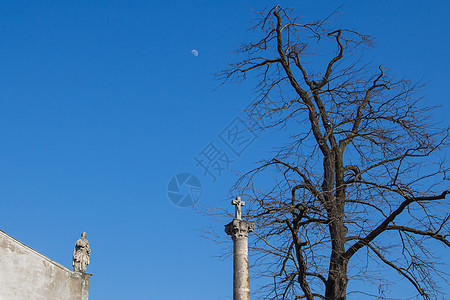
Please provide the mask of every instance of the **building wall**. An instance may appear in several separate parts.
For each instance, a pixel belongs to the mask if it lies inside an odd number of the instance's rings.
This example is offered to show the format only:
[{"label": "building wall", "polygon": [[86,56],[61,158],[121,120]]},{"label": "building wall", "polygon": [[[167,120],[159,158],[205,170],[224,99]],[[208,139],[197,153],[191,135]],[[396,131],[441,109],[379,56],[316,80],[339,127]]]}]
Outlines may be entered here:
[{"label": "building wall", "polygon": [[87,300],[88,296],[89,280],[91,275],[73,271],[50,259],[13,238],[0,230],[0,300]]}]

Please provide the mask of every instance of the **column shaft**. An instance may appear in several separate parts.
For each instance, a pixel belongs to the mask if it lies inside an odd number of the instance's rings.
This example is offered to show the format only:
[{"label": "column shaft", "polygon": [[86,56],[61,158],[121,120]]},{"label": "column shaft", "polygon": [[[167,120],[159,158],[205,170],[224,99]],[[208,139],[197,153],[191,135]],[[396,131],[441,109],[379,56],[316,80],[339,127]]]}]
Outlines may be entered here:
[{"label": "column shaft", "polygon": [[248,237],[233,237],[234,246],[233,269],[234,269],[233,282],[233,300],[250,300],[249,275],[248,252]]},{"label": "column shaft", "polygon": [[231,236],[233,241],[233,300],[250,300],[249,275],[248,250],[248,234],[255,228],[254,222],[241,220],[235,218],[234,220],[225,226],[225,232]]}]

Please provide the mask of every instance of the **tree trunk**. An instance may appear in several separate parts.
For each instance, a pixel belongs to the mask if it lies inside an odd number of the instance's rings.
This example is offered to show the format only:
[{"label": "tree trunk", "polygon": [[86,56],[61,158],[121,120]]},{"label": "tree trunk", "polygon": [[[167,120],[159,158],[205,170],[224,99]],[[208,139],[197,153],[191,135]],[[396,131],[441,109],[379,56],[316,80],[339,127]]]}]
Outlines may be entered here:
[{"label": "tree trunk", "polygon": [[343,253],[337,254],[333,250],[333,253],[331,257],[329,273],[326,285],[325,295],[326,299],[335,300],[342,300],[346,299],[346,289],[348,281],[347,272],[347,261],[342,257]]},{"label": "tree trunk", "polygon": [[327,281],[325,295],[326,299],[333,300],[346,300],[346,289],[348,281],[347,275],[347,263],[333,262],[334,266],[332,271],[330,266],[330,272],[329,277]]},{"label": "tree trunk", "polygon": [[332,251],[330,259],[330,264],[328,278],[326,283],[325,298],[331,300],[342,300],[346,299],[346,289],[348,281],[347,270],[348,260],[344,258],[345,248],[345,241],[346,229],[343,223],[343,218],[342,214],[339,214],[329,226],[330,232],[332,239]]}]

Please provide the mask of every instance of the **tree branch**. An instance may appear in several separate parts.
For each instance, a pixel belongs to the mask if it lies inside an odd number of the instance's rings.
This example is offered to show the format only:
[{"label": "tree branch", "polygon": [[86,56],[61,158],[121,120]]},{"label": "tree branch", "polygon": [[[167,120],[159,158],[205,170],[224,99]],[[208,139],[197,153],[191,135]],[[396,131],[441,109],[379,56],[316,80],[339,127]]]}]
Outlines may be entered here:
[{"label": "tree branch", "polygon": [[450,241],[449,241],[442,235],[435,232],[419,230],[417,229],[404,226],[394,225],[390,225],[386,227],[386,230],[395,230],[407,232],[424,236],[428,236],[442,242],[448,247],[450,247]]},{"label": "tree branch", "polygon": [[348,260],[361,248],[368,245],[370,242],[383,232],[385,231],[387,226],[399,215],[400,215],[407,206],[414,202],[423,201],[430,201],[435,200],[444,199],[446,195],[450,193],[450,191],[448,189],[441,194],[432,196],[412,197],[406,196],[406,198],[394,212],[393,212],[377,227],[364,238],[360,240],[350,247],[344,254],[344,258]]}]

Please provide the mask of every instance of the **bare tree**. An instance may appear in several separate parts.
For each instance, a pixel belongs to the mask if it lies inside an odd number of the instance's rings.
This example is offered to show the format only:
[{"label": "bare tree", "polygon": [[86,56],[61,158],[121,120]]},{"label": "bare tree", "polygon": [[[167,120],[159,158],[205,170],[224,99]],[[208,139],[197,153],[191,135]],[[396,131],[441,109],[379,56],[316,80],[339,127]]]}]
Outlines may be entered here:
[{"label": "bare tree", "polygon": [[[449,250],[449,211],[444,198],[448,195],[445,160],[438,158],[448,141],[449,129],[440,129],[433,123],[432,108],[424,105],[417,93],[421,86],[404,79],[398,80],[390,76],[383,66],[375,67],[365,62],[365,53],[372,45],[370,37],[348,29],[331,29],[334,14],[324,20],[309,22],[295,16],[295,11],[278,6],[259,14],[260,18],[253,28],[260,37],[257,41],[244,44],[238,51],[245,58],[220,74],[224,81],[244,79],[254,73],[258,81],[258,99],[248,111],[254,129],[281,128],[290,135],[285,145],[275,151],[273,158],[260,162],[257,168],[243,175],[236,185],[236,190],[248,203],[247,218],[256,221],[256,239],[253,246],[259,275],[271,279],[260,291],[265,299],[347,299],[349,278],[371,283],[387,280],[386,272],[392,270],[412,286],[420,297],[427,299],[442,295],[437,283],[447,278],[433,251],[440,247]],[[374,297],[385,298],[387,291],[381,289]]]}]

